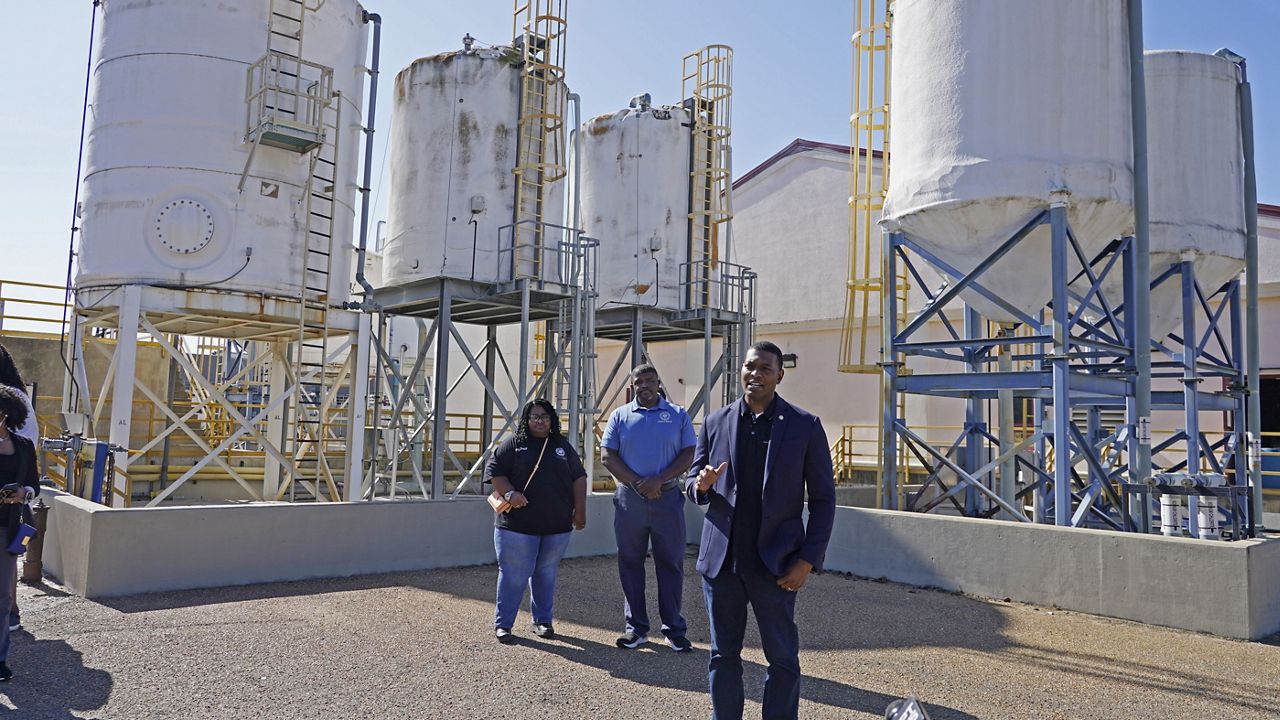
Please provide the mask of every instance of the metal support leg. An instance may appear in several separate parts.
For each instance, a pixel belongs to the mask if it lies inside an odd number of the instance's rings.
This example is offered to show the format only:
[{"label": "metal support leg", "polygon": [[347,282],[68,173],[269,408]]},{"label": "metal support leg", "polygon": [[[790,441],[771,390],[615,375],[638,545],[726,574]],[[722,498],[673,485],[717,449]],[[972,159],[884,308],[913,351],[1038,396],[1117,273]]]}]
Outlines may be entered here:
[{"label": "metal support leg", "polygon": [[[1124,315],[1123,320],[1126,345],[1136,350],[1139,340],[1137,334],[1137,269],[1134,254],[1134,244],[1129,242],[1123,260],[1124,286]],[[1129,484],[1137,484],[1147,480],[1138,471],[1137,459],[1141,451],[1140,444],[1150,439],[1139,436],[1140,417],[1135,391],[1130,391],[1125,397],[1125,420],[1127,429],[1126,458]],[[1129,515],[1137,531],[1144,534],[1151,533],[1150,497],[1146,493],[1134,492],[1128,495]],[[1128,365],[1135,366],[1137,358],[1131,358]]]},{"label": "metal support leg", "polygon": [[[139,326],[141,286],[127,285],[122,288],[123,298],[119,309],[115,367],[112,390],[111,413],[111,422],[109,430],[109,442],[116,447],[128,448],[130,444],[134,380],[136,372],[137,340]],[[121,472],[127,477],[129,458],[127,452],[115,452],[114,456],[115,478],[105,478],[104,486],[114,487]],[[110,498],[104,498],[105,502],[114,507],[126,507],[130,500],[128,488],[126,483],[123,494],[113,492]]]},{"label": "metal support leg", "polygon": [[[1044,482],[1039,482],[1032,494],[1033,510],[1033,521],[1037,523],[1048,523],[1048,518],[1047,508],[1049,499]],[[1046,402],[1040,397],[1036,397],[1032,402],[1033,426],[1043,431],[1046,423]],[[1036,444],[1036,454],[1041,468],[1047,462],[1049,441],[1047,433],[1041,431],[1040,438]],[[1044,359],[1046,352],[1046,343],[1040,342],[1035,344],[1037,359],[1034,364],[1037,371],[1044,371]],[[1043,328],[1045,320],[1043,308],[1037,315],[1038,328]]]},{"label": "metal support leg", "polygon": [[[1186,439],[1186,472],[1193,477],[1200,473],[1201,453],[1197,395],[1200,381],[1197,366],[1197,340],[1195,272],[1191,259],[1184,259],[1180,264],[1183,347],[1182,357],[1183,371],[1183,396]],[[1188,532],[1193,539],[1200,537],[1196,521],[1200,503],[1199,495],[1188,495]]]},{"label": "metal support leg", "polygon": [[[1241,308],[1241,284],[1237,279],[1229,287],[1230,300],[1229,315],[1231,342],[1231,360],[1237,374],[1233,379],[1235,406],[1232,417],[1231,429],[1235,446],[1232,461],[1234,472],[1229,478],[1232,486],[1247,486],[1249,482],[1248,472],[1249,460],[1246,389],[1247,385],[1247,374],[1245,370],[1243,324]],[[1248,537],[1253,537],[1255,528],[1253,513],[1249,499],[1234,495],[1230,499],[1230,512],[1239,521]]]},{"label": "metal support leg", "polygon": [[643,338],[643,320],[640,309],[637,308],[633,310],[630,351],[630,368],[634,368],[645,362],[645,350]]},{"label": "metal support leg", "polygon": [[361,499],[365,492],[365,461],[367,398],[371,346],[373,342],[372,315],[363,313],[357,317],[356,345],[351,350],[354,356],[350,379],[348,410],[349,411],[346,463],[344,475],[344,500],[351,502]]},{"label": "metal support leg", "polygon": [[[1015,402],[1013,390],[998,390],[998,403],[999,425],[998,432],[1000,453],[1004,455],[1016,444],[1014,426]],[[999,472],[1000,482],[998,491],[1001,498],[1010,505],[1020,506],[1016,496],[1017,462],[1016,456],[1012,456],[1002,464]],[[1002,348],[998,360],[998,371],[1002,373],[1012,372],[1013,367],[1012,357],[1014,352],[1013,347]],[[1013,325],[1006,324],[1001,327],[1001,336],[1011,336],[1015,333]]]},{"label": "metal support leg", "polygon": [[[521,306],[520,323],[520,350],[518,384],[519,400],[516,406],[521,407],[529,400],[528,393],[528,385],[530,374],[530,334],[532,330],[530,323],[530,293],[529,278],[520,279]],[[440,337],[445,339],[448,335],[448,328],[442,328]],[[447,287],[441,304],[449,297]],[[436,417],[442,417],[438,412]],[[444,384],[447,388],[447,379]],[[439,317],[447,317],[443,314]]]},{"label": "metal support leg", "polygon": [[1071,498],[1071,436],[1068,428],[1071,422],[1069,360],[1069,320],[1067,282],[1068,277],[1066,219],[1066,204],[1055,204],[1050,210],[1053,292],[1052,322],[1053,352],[1051,363],[1053,383],[1054,421],[1053,431],[1054,445],[1054,501],[1055,525],[1068,526],[1072,518]]},{"label": "metal support leg", "polygon": [[[287,392],[289,359],[287,342],[273,342],[270,349],[271,353],[268,390],[270,401],[274,401]],[[287,419],[290,408],[289,402],[282,402],[267,414],[267,437],[281,448],[286,447],[284,440],[287,429]],[[264,459],[264,474],[263,497],[272,499],[276,498],[280,490],[285,469],[277,459],[268,453]]]},{"label": "metal support leg", "polygon": [[[897,301],[896,292],[882,293],[882,355],[881,360],[883,389],[880,396],[884,398],[881,432],[882,461],[881,508],[891,510],[898,510],[897,445],[897,355],[895,351],[895,339],[897,332]],[[894,233],[885,233],[882,251],[882,278],[897,278],[896,248],[901,235]]]},{"label": "metal support leg", "polygon": [[[490,384],[497,386],[497,327],[489,324],[486,328],[486,342],[484,354],[485,377],[489,379]],[[486,392],[484,396],[481,423],[481,443],[482,451],[487,455],[487,449],[493,437],[494,431],[493,423],[494,409],[494,399],[491,393]],[[483,458],[487,461],[487,457]]]},{"label": "metal support leg", "polygon": [[[981,431],[983,424],[983,401],[975,395],[971,395],[966,401],[964,459],[963,466],[966,472],[975,473],[984,463],[982,455],[984,444]],[[964,325],[965,337],[969,340],[976,340],[985,335],[982,331],[984,324],[979,313],[966,304],[965,308]],[[983,509],[980,505],[982,499],[978,490],[969,485],[965,490],[965,515],[972,517],[978,515]],[[972,374],[983,372],[982,363],[973,361],[973,350],[965,350],[970,359],[966,371]]]},{"label": "metal support leg", "polygon": [[[431,411],[433,415],[431,450],[432,465],[431,476],[431,499],[438,499],[444,496],[444,475],[448,444],[447,405],[449,382],[449,353],[452,330],[451,308],[452,294],[449,286],[446,282],[442,287],[437,322],[437,334],[435,344],[435,360],[433,390],[434,394]],[[528,325],[525,321],[522,325],[521,382],[521,396],[524,397],[528,358],[527,352]],[[522,317],[527,320],[528,309],[527,280],[523,280],[523,294]]]}]

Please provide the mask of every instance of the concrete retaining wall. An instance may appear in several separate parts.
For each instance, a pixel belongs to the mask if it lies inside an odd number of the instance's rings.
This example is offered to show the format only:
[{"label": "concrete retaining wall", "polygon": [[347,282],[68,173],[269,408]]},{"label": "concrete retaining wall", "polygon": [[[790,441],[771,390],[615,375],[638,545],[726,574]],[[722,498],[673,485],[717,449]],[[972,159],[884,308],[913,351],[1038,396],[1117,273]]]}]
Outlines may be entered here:
[{"label": "concrete retaining wall", "polygon": [[905,583],[1052,606],[1071,610],[1246,639],[1258,639],[1280,631],[1280,541],[1205,542],[1188,539],[853,508],[839,508],[826,568]]},{"label": "concrete retaining wall", "polygon": [[[52,503],[44,553],[45,570],[77,593],[92,598],[150,592],[494,563],[492,511],[480,497],[447,502],[411,501],[317,504],[252,503],[239,505],[113,509],[54,491],[45,491]],[[588,502],[588,526],[574,535],[567,551],[570,556],[615,554],[612,495],[590,495]],[[701,509],[687,502],[686,509],[691,534],[696,541],[701,519]]]},{"label": "concrete retaining wall", "polygon": [[[1244,639],[1258,639],[1280,631],[1280,541],[1202,542],[1194,540],[840,507],[827,557],[827,569],[997,598],[1004,598]],[[45,548],[45,569],[76,592],[91,598],[159,591],[494,563],[491,510],[479,499],[438,502],[410,501],[300,505],[263,503],[227,506],[111,509],[50,491],[53,497]],[[611,495],[590,496],[587,530],[575,534],[568,549],[571,556],[614,554]],[[690,542],[696,543],[701,529],[701,508],[686,503]]]}]

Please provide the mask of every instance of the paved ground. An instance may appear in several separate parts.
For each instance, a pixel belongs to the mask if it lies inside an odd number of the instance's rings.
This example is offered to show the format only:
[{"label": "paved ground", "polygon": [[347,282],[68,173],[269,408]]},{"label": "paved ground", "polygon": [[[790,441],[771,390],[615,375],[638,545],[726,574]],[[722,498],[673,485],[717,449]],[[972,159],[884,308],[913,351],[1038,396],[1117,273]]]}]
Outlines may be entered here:
[{"label": "paved ground", "polygon": [[[557,718],[708,718],[705,669],[708,632],[699,589],[691,576],[685,589],[694,653],[679,655],[657,644],[635,652],[615,649],[621,602],[612,558],[566,560],[559,583],[556,642],[532,639],[522,611],[518,646],[500,647],[490,637],[495,566],[139,596],[96,604],[46,586],[20,588],[25,629],[16,635],[10,661],[19,676],[0,688],[0,718]],[[800,596],[804,718],[874,718],[897,696],[914,691],[926,701],[933,720],[1092,718],[1108,719],[1280,718],[1280,644],[1247,643],[1011,603],[991,603],[951,594],[828,574],[814,578]],[[759,698],[765,663],[754,634],[748,638],[748,696]],[[759,704],[748,702],[747,717],[759,717]]]}]

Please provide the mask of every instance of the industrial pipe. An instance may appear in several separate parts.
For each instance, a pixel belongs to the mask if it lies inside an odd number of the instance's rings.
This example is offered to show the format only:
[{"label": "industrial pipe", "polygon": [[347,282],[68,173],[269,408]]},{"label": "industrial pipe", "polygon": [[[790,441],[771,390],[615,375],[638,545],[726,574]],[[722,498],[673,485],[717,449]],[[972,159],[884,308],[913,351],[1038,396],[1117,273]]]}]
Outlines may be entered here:
[{"label": "industrial pipe", "polygon": [[364,292],[364,299],[358,304],[350,303],[347,305],[368,310],[374,307],[371,299],[374,289],[368,281],[364,274],[366,260],[370,205],[371,177],[373,156],[377,92],[379,73],[380,41],[382,19],[378,14],[365,11],[363,18],[365,23],[373,23],[373,42],[370,72],[371,77],[365,134],[365,152],[361,193],[361,213],[357,254],[356,280]]},{"label": "industrial pipe", "polygon": [[[1151,412],[1150,262],[1149,207],[1149,183],[1147,159],[1147,116],[1143,46],[1142,0],[1129,0],[1128,8],[1133,158],[1133,187],[1135,219],[1134,248],[1134,292],[1135,306],[1125,310],[1133,313],[1135,381],[1134,387],[1135,427],[1130,430],[1136,432],[1141,426],[1149,427]],[[1145,483],[1151,476],[1151,448],[1149,434],[1141,433],[1135,456],[1129,459],[1132,483]],[[1144,501],[1133,504],[1139,515],[1134,519],[1140,532],[1149,532],[1150,512]]]},{"label": "industrial pipe", "polygon": [[[1262,529],[1262,488],[1260,447],[1261,437],[1260,395],[1259,390],[1260,360],[1258,262],[1257,196],[1251,87],[1247,79],[1247,65],[1244,57],[1226,48],[1221,48],[1213,54],[1236,64],[1240,70],[1238,94],[1244,168],[1245,220],[1246,233],[1245,260],[1246,393],[1246,424],[1250,446],[1245,453],[1251,487],[1249,520],[1251,536]],[[1238,458],[1235,467],[1241,467]]]},{"label": "industrial pipe", "polygon": [[580,95],[576,93],[568,93],[567,100],[573,107],[573,122],[570,140],[573,165],[573,182],[571,208],[570,234],[574,243],[570,253],[572,271],[567,281],[578,284],[574,294],[569,332],[573,338],[573,351],[569,357],[569,402],[568,435],[575,444],[579,440],[578,433],[581,420],[579,416],[581,402],[580,381],[583,350],[576,341],[582,337],[579,327],[583,302],[583,269],[579,264],[584,252],[579,225],[580,167],[580,130],[581,126]]},{"label": "industrial pipe", "polygon": [[51,506],[44,502],[42,498],[37,498],[32,506],[36,535],[29,541],[23,565],[22,582],[29,584],[37,584],[41,582],[43,574],[42,551],[47,525],[47,517]]}]

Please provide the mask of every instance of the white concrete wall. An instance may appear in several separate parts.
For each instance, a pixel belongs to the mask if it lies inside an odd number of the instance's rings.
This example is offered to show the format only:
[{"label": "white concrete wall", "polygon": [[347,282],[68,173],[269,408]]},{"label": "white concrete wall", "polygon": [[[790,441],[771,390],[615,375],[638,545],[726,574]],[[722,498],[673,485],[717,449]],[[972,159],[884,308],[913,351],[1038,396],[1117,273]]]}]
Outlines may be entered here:
[{"label": "white concrete wall", "polygon": [[[1208,542],[1113,532],[840,507],[826,561],[827,569],[921,585],[1247,639],[1259,639],[1280,630],[1280,541]],[[494,563],[491,510],[481,500],[348,503],[310,505],[260,504],[174,508],[112,509],[53,492],[45,549],[45,570],[76,592],[94,598],[150,592]],[[573,536],[569,556],[614,554],[611,495],[592,495],[589,501],[588,529]],[[702,510],[689,502],[685,508],[690,543],[698,542]]]},{"label": "white concrete wall", "polygon": [[[450,501],[398,501],[316,504],[256,503],[216,506],[112,509],[53,491],[44,555],[45,571],[79,594],[92,598],[160,591],[494,563],[492,510],[479,497]],[[588,501],[588,527],[571,538],[569,556],[615,554],[612,495],[592,494]],[[690,534],[696,541],[702,509],[687,502],[686,513]]]},{"label": "white concrete wall", "polygon": [[905,583],[1031,603],[1250,640],[1261,639],[1280,630],[1280,541],[1205,542],[1189,539],[854,508],[839,508],[826,568]]}]

